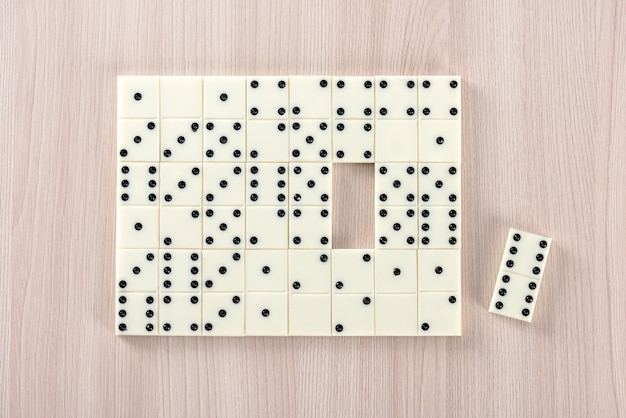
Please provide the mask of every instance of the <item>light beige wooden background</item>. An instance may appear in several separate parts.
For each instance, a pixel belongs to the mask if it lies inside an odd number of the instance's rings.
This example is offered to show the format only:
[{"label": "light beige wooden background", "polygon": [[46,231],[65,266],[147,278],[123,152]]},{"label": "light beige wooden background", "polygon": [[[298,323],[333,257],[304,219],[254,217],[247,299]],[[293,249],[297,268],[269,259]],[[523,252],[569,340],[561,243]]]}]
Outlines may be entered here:
[{"label": "light beige wooden background", "polygon": [[[159,1],[4,0],[0,2],[1,178],[0,415],[8,417],[174,416],[261,417],[351,417],[626,416],[626,2],[615,0],[506,1],[426,0],[386,1],[289,0]],[[114,226],[115,82],[117,74],[311,74],[459,74],[463,77],[464,143],[463,306],[465,335],[461,338],[114,338]],[[529,325],[486,313],[507,230],[511,225],[555,238],[533,324]]]}]

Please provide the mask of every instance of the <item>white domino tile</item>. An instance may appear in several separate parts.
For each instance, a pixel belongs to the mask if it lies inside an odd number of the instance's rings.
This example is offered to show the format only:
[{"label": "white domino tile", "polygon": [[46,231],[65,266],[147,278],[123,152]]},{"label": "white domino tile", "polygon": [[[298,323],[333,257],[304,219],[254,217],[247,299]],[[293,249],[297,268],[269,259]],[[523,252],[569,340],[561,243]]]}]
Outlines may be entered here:
[{"label": "white domino tile", "polygon": [[[461,78],[446,76],[316,76],[119,76],[117,96],[116,257],[116,335],[199,336],[461,336]],[[370,163],[375,171],[375,241],[366,249],[333,249],[333,163]],[[541,237],[521,232],[522,240],[508,242],[490,311],[530,321],[550,242],[543,249]]]},{"label": "white domino tile", "polygon": [[159,117],[159,89],[160,77],[152,76],[118,76],[117,105],[118,118],[122,119],[129,118],[154,119]]},{"label": "white domino tile", "polygon": [[329,293],[323,294],[292,294],[289,297],[289,335],[304,336],[308,335],[321,336],[331,335],[331,296]]},{"label": "white domino tile", "polygon": [[127,335],[159,335],[158,323],[159,313],[158,292],[125,292],[117,294],[116,307],[116,328],[120,334]]},{"label": "white domino tile", "polygon": [[332,299],[332,318],[331,329],[332,335],[343,336],[370,336],[375,335],[375,306],[373,293],[362,293],[360,294],[333,294]]},{"label": "white domino tile", "polygon": [[248,161],[267,162],[289,161],[289,133],[287,120],[251,120],[248,122],[247,145]]},{"label": "white domino tile", "polygon": [[492,298],[490,303],[489,312],[509,317],[531,323],[534,312],[547,258],[551,244],[550,238],[510,228],[508,235]]},{"label": "white domino tile", "polygon": [[376,335],[403,336],[416,336],[418,333],[417,294],[377,294],[375,299],[376,309]]},{"label": "white domino tile", "polygon": [[202,226],[201,207],[176,207],[162,206],[160,209],[160,242],[161,248],[176,249],[198,249],[202,247]]},{"label": "white domino tile", "polygon": [[454,121],[444,120],[422,120],[419,124],[419,156],[421,161],[436,162],[461,162],[461,120]]},{"label": "white domino tile", "polygon": [[377,250],[375,253],[375,289],[377,293],[416,293],[417,289],[417,252],[414,250]]},{"label": "white domino tile", "polygon": [[288,284],[289,289],[292,294],[300,294],[321,293],[325,294],[330,293],[331,265],[331,260],[330,251],[326,250],[296,250],[288,252],[289,283]]},{"label": "white domino tile", "polygon": [[203,150],[205,155],[203,157],[205,162],[230,162],[245,161],[246,149],[246,126],[245,119],[233,119],[229,120],[211,119],[205,119],[204,128]]},{"label": "white domino tile", "polygon": [[202,162],[203,133],[201,128],[201,119],[171,118],[163,118],[161,124],[161,162]]},{"label": "white domino tile", "polygon": [[325,119],[330,118],[331,114],[331,77],[315,76],[293,76],[289,78],[289,101],[290,115],[292,119],[306,118]]},{"label": "white domino tile", "polygon": [[125,206],[119,205],[117,209],[117,248],[133,248],[146,249],[159,248],[159,208],[155,206]]},{"label": "white domino tile", "polygon": [[246,77],[242,76],[234,76],[230,77],[218,76],[208,76],[203,78],[203,112],[204,118],[212,120],[221,119],[230,119],[245,120],[246,114]]},{"label": "white domino tile", "polygon": [[162,119],[171,118],[201,118],[203,105],[202,102],[203,93],[202,89],[203,83],[201,77],[176,76],[160,77],[160,114]]},{"label": "white domino tile", "polygon": [[376,249],[402,248],[415,248],[417,245],[417,217],[415,207],[396,207],[377,207],[375,215],[376,217],[375,223]]},{"label": "white domino tile", "polygon": [[422,120],[445,119],[459,120],[461,117],[461,83],[459,77],[445,76],[420,76],[418,79],[418,96],[419,116]]},{"label": "white domino tile", "polygon": [[202,335],[225,336],[243,336],[245,333],[245,305],[242,293],[228,292],[214,292],[209,293],[204,293],[202,297]]},{"label": "white domino tile", "polygon": [[341,163],[366,163],[375,161],[374,151],[375,139],[374,120],[346,120],[342,119],[333,122],[333,133],[332,131],[333,150],[332,157],[334,162]]},{"label": "white domino tile", "polygon": [[376,104],[376,117],[383,119],[403,119],[416,120],[417,116],[418,93],[417,92],[417,77],[411,76],[377,76],[375,80]]},{"label": "white domino tile", "polygon": [[330,119],[315,119],[311,120],[294,120],[290,125],[290,160],[293,162],[312,162],[331,161],[332,157],[332,132]]},{"label": "white domino tile", "polygon": [[201,334],[201,321],[202,313],[199,292],[182,292],[172,293],[160,292],[159,305],[159,318],[160,330],[160,335],[193,336]]},{"label": "white domino tile", "polygon": [[245,288],[244,284],[245,270],[245,252],[238,250],[206,250],[202,252],[202,260],[201,283],[203,291],[212,293],[215,292],[243,292]]},{"label": "white domino tile", "polygon": [[159,254],[158,250],[148,249],[117,249],[116,266],[118,281],[118,288],[127,291],[141,291],[148,292],[157,290],[158,286]]},{"label": "white domino tile", "polygon": [[332,291],[337,294],[348,293],[369,294],[374,291],[374,250],[334,249],[332,252]]},{"label": "white domino tile", "polygon": [[284,292],[246,292],[246,302],[245,325],[246,335],[271,336],[284,336],[288,335],[288,294]]},{"label": "white domino tile", "polygon": [[459,292],[420,292],[418,302],[418,318],[419,324],[418,333],[422,336],[444,336],[449,335],[454,336],[461,335],[461,298]]},{"label": "white domino tile", "polygon": [[247,291],[262,292],[286,292],[288,284],[287,282],[288,264],[288,251],[284,250],[251,250],[246,252],[245,263],[245,286]]},{"label": "white domino tile", "polygon": [[193,292],[200,287],[201,273],[201,251],[191,250],[160,250],[159,263],[159,276],[160,290],[163,292],[177,291],[188,292]]},{"label": "white domino tile", "polygon": [[158,162],[160,157],[160,139],[159,130],[157,125],[158,119],[158,114],[157,117],[142,119],[120,119],[118,122],[117,132],[118,138],[118,157],[120,161],[139,162]]},{"label": "white domino tile", "polygon": [[382,162],[414,162],[418,160],[417,124],[417,120],[400,120],[376,119],[375,150],[376,160]]},{"label": "white domino tile", "polygon": [[159,197],[159,176],[158,163],[146,163],[124,162],[118,171],[118,194],[117,199],[119,205],[157,205]]},{"label": "white domino tile", "polygon": [[160,165],[160,183],[161,205],[168,206],[198,206],[202,204],[202,175],[201,170],[203,166],[199,163],[165,163]]},{"label": "white domino tile", "polygon": [[375,98],[374,77],[355,77],[333,76],[332,101],[333,117],[336,119],[366,119],[373,120],[375,109]]}]

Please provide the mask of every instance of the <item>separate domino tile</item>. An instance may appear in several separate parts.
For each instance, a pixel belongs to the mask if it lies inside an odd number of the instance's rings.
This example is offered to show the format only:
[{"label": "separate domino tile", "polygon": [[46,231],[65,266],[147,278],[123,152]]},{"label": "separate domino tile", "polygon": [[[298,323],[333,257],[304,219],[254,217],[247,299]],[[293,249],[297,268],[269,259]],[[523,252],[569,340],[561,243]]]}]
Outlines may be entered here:
[{"label": "separate domino tile", "polygon": [[429,205],[460,205],[461,182],[460,169],[458,164],[452,163],[420,163],[418,167],[419,175],[419,181],[420,203],[422,206]]},{"label": "separate domino tile", "polygon": [[154,205],[158,204],[159,188],[159,182],[158,163],[120,163],[118,166],[118,183],[118,205]]},{"label": "separate domino tile", "polygon": [[375,106],[375,96],[374,79],[371,77],[347,77],[333,76],[332,97],[333,118],[338,119],[373,119]]},{"label": "separate domino tile", "polygon": [[419,247],[424,249],[428,248],[437,249],[455,249],[461,247],[461,210],[459,206],[431,206],[418,209],[420,218],[419,225]]},{"label": "separate domino tile", "polygon": [[460,293],[456,292],[420,292],[418,303],[418,318],[419,322],[418,335],[423,336],[461,336],[461,300]]},{"label": "separate domino tile", "polygon": [[292,294],[309,293],[330,293],[331,271],[331,263],[329,251],[321,250],[293,250],[288,252],[289,258],[289,290]]},{"label": "separate domino tile", "polygon": [[288,298],[287,293],[281,292],[248,292],[246,295],[246,320],[245,325],[246,335],[256,336],[284,336],[288,335]]},{"label": "separate domino tile", "polygon": [[118,206],[117,211],[117,229],[116,233],[117,247],[121,249],[126,248],[138,248],[143,249],[159,247],[159,208],[155,206]]},{"label": "separate domino tile", "polygon": [[205,120],[204,129],[204,162],[229,162],[244,161],[246,157],[246,126],[243,120]]},{"label": "separate domino tile", "polygon": [[331,294],[295,294],[291,293],[289,297],[289,335],[300,336],[327,336],[331,335]]},{"label": "separate domino tile", "polygon": [[203,204],[211,206],[220,205],[227,205],[231,206],[238,205],[243,205],[245,200],[245,173],[244,169],[245,165],[241,163],[204,163],[203,168]]},{"label": "separate domino tile", "polygon": [[374,296],[370,293],[365,293],[361,294],[332,294],[332,335],[339,336],[371,336],[375,335],[375,315]]},{"label": "separate domino tile", "polygon": [[176,76],[160,77],[160,112],[161,118],[167,118],[171,117],[178,118],[195,118],[198,123],[202,115],[202,98],[203,94],[202,81],[202,77]]},{"label": "separate domino tile", "polygon": [[376,244],[376,249],[394,249],[413,248],[417,247],[417,213],[415,207],[377,207],[376,212],[375,228]]},{"label": "separate domino tile", "polygon": [[247,77],[247,117],[250,119],[286,119],[288,116],[289,96],[289,90],[288,77],[264,76],[259,77]]},{"label": "separate domino tile", "polygon": [[156,291],[158,286],[158,251],[147,249],[129,249],[125,250],[117,250],[116,259],[116,265],[117,287],[119,291]]},{"label": "separate domino tile", "polygon": [[167,293],[161,292],[159,304],[159,313],[160,335],[195,336],[202,334],[200,328],[202,317],[200,298],[200,293]]},{"label": "separate domino tile", "polygon": [[418,250],[418,291],[460,292],[461,288],[461,257],[460,250]]},{"label": "separate domino tile", "polygon": [[416,163],[376,163],[375,182],[376,204],[381,205],[415,206],[417,201],[418,189],[416,167]]},{"label": "separate domino tile", "polygon": [[230,77],[220,76],[208,76],[203,79],[204,118],[209,119],[244,119],[246,116],[246,78],[242,76],[234,76]]},{"label": "separate domino tile", "polygon": [[337,294],[346,293],[371,294],[374,289],[374,258],[373,251],[369,250],[345,249],[333,249],[331,253],[332,283],[332,291]]},{"label": "separate domino tile", "polygon": [[537,280],[541,280],[546,262],[547,255],[550,249],[551,239],[546,237],[514,229],[510,229],[505,249],[500,268],[501,271],[510,272],[527,276]]},{"label": "separate domino tile", "polygon": [[286,120],[248,120],[247,141],[248,162],[284,162],[289,161],[289,138],[288,121]]},{"label": "separate domino tile", "polygon": [[193,249],[202,247],[202,220],[200,207],[172,207],[162,206],[160,209],[160,240],[161,248],[182,249]]},{"label": "separate domino tile", "polygon": [[416,120],[417,116],[417,100],[418,90],[416,87],[417,77],[401,76],[376,76],[375,81],[376,107],[376,117],[386,119],[411,119]]},{"label": "separate domino tile", "polygon": [[290,170],[289,179],[290,201],[291,205],[331,205],[331,195],[332,183],[331,164],[307,163],[290,163]]},{"label": "separate domino tile", "polygon": [[288,164],[284,163],[248,163],[247,168],[246,191],[246,204],[250,206],[257,205],[262,205],[287,206],[288,202],[287,198],[288,192]]},{"label": "separate domino tile", "polygon": [[378,293],[415,293],[417,290],[417,255],[415,250],[375,250],[375,291]]},{"label": "separate domino tile", "polygon": [[461,119],[461,87],[460,78],[455,76],[420,76],[418,79],[419,91],[418,95],[419,99],[420,118],[425,119]]},{"label": "separate domino tile", "polygon": [[192,250],[160,250],[159,277],[161,292],[183,291],[192,292],[199,290],[201,278],[201,270],[200,251]]},{"label": "separate domino tile", "polygon": [[287,242],[288,236],[288,219],[286,207],[271,207],[247,207],[246,212],[246,247],[253,249],[285,249],[289,246]]},{"label": "separate domino tile", "polygon": [[344,162],[348,163],[363,162],[374,162],[374,136],[373,121],[361,120],[341,120],[334,122],[333,130],[333,162]]},{"label": "separate domino tile", "polygon": [[118,120],[117,136],[118,152],[118,161],[158,162],[160,149],[159,141],[158,116],[152,119],[122,119]]},{"label": "separate domino tile", "polygon": [[525,321],[531,322],[542,277],[551,243],[550,238],[513,229],[510,229],[489,311],[498,314]]},{"label": "separate domino tile", "polygon": [[541,284],[541,280],[534,279],[520,275],[501,271],[498,276],[491,302],[489,312],[527,322],[531,322],[539,290]]},{"label": "separate domino tile", "polygon": [[417,320],[417,294],[384,294],[376,293],[376,312],[375,317],[376,331],[376,335],[393,336],[415,336],[418,332],[417,328],[418,324]]},{"label": "separate domino tile", "polygon": [[461,120],[422,120],[419,124],[419,157],[421,161],[436,162],[461,162]]},{"label": "separate domino tile", "polygon": [[325,120],[304,120],[292,121],[290,128],[290,157],[291,161],[330,161],[332,157],[331,122],[327,119]]},{"label": "separate domino tile", "polygon": [[209,207],[205,206],[203,216],[203,245],[204,249],[210,249],[241,248],[245,246],[244,238],[245,226],[245,211],[243,206],[221,207],[222,206]]},{"label": "separate domino tile", "polygon": [[318,119],[331,117],[331,80],[329,77],[315,76],[289,76],[289,92],[290,116],[292,119],[303,118],[313,118]]},{"label": "separate domino tile", "polygon": [[159,77],[153,76],[118,76],[117,102],[118,108],[117,113],[119,118],[159,118]]},{"label": "separate domino tile", "polygon": [[161,204],[171,206],[196,206],[202,204],[202,176],[201,172],[202,164],[184,163],[166,163],[160,164],[161,172],[161,187],[160,187],[162,199]]},{"label": "separate domino tile", "polygon": [[418,160],[418,141],[417,120],[376,120],[376,144],[375,148],[376,154],[376,161],[381,162],[414,162]]},{"label": "separate domino tile", "polygon": [[200,119],[180,119],[162,119],[161,126],[161,162],[202,162],[203,137]]},{"label": "separate domino tile", "polygon": [[239,293],[204,293],[202,301],[202,334],[209,336],[244,336],[244,331],[245,317],[244,315],[245,307],[243,294]]},{"label": "separate domino tile", "polygon": [[208,292],[242,292],[244,288],[245,252],[240,250],[206,250],[202,252],[202,281],[203,291]]},{"label": "separate domino tile", "polygon": [[158,297],[156,292],[152,293],[118,293],[116,305],[116,335],[158,335]]},{"label": "separate domino tile", "polygon": [[319,206],[290,206],[289,231],[289,248],[294,249],[331,248],[332,230],[331,208]]},{"label": "separate domino tile", "polygon": [[286,292],[287,288],[288,274],[288,251],[284,250],[246,250],[245,261],[245,279],[246,291],[267,292]]}]

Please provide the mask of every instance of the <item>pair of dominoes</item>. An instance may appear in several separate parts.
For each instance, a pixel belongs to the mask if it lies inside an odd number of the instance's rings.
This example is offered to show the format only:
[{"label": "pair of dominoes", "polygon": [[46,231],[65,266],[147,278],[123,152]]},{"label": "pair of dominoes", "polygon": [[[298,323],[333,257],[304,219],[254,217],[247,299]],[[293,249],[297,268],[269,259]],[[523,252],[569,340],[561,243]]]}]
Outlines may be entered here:
[{"label": "pair of dominoes", "polygon": [[376,197],[376,248],[459,248],[460,236],[460,201],[461,179],[459,162],[439,163],[424,162],[418,164],[412,163],[398,164],[376,163],[375,183]]}]

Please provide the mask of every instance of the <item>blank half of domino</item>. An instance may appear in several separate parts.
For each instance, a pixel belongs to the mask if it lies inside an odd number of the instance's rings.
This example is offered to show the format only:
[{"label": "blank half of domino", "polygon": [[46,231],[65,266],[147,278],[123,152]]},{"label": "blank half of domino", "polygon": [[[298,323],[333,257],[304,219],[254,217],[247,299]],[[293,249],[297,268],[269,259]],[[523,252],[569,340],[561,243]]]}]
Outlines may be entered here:
[{"label": "blank half of domino", "polygon": [[531,323],[546,263],[547,257],[551,244],[551,238],[538,235],[510,228],[495,287],[489,308],[489,312],[509,317]]}]

